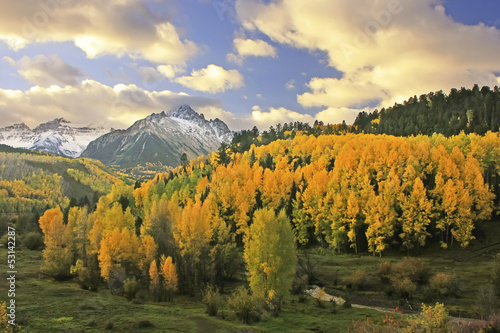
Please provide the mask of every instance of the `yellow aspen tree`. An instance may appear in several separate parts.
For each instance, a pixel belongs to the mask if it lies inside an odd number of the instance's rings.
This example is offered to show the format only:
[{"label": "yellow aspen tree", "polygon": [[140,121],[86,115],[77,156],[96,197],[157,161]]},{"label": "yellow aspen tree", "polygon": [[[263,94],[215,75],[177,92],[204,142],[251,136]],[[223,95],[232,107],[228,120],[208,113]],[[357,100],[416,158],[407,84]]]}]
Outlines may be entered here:
[{"label": "yellow aspen tree", "polygon": [[141,237],[150,236],[154,239],[154,242],[157,246],[158,253],[167,255],[169,254],[173,254],[175,250],[175,244],[173,234],[174,215],[177,215],[174,211],[180,208],[176,205],[171,203],[167,200],[165,194],[160,199],[151,201],[150,206],[146,211],[142,226],[141,227]]},{"label": "yellow aspen tree", "polygon": [[150,235],[146,235],[141,237],[141,246],[139,250],[141,256],[140,263],[143,273],[144,276],[147,276],[147,271],[149,267],[149,264],[153,261],[156,256],[157,251],[157,247],[154,241],[153,237],[149,236]]},{"label": "yellow aspen tree", "polygon": [[239,259],[238,250],[235,241],[235,233],[231,232],[231,228],[218,214],[216,205],[209,196],[203,205],[206,213],[210,221],[212,232],[212,238],[210,244],[210,279],[213,285],[217,286],[221,292],[223,291],[225,279],[233,275],[234,275],[236,268],[234,263]]},{"label": "yellow aspen tree", "polygon": [[207,206],[203,207],[200,202],[194,203],[190,198],[179,219],[175,225],[174,236],[176,244],[180,252],[181,258],[181,271],[182,281],[181,290],[192,294],[202,281],[207,275],[209,253],[210,249],[209,246],[212,236],[212,230],[207,212]]},{"label": "yellow aspen tree", "polygon": [[172,262],[172,257],[168,257],[162,256],[161,261],[161,274],[163,278],[164,286],[167,296],[167,301],[172,302],[174,293],[178,288],[178,278],[176,269],[176,265]]},{"label": "yellow aspen tree", "polygon": [[72,240],[69,234],[70,230],[67,230],[67,226],[63,222],[63,214],[58,206],[57,208],[47,210],[39,220],[39,224],[44,236],[45,249],[43,251],[44,263],[42,269],[45,273],[56,279],[63,279],[70,276],[70,268],[73,259],[73,255],[70,250]]},{"label": "yellow aspen tree", "polygon": [[453,227],[451,231],[452,235],[452,240],[455,239],[459,242],[462,247],[468,246],[471,240],[475,238],[472,234],[474,227],[474,222],[472,215],[472,210],[473,202],[472,198],[469,194],[468,190],[462,187],[457,189],[457,193],[458,201],[456,209],[453,216],[454,220]]},{"label": "yellow aspen tree", "polygon": [[358,241],[357,232],[360,210],[359,201],[354,191],[351,191],[348,198],[347,203],[347,208],[345,212],[345,218],[344,218],[349,229],[347,233],[348,238],[351,243],[351,247],[354,248],[356,253],[358,253]]},{"label": "yellow aspen tree", "polygon": [[494,202],[493,201],[495,197],[494,193],[492,193],[488,185],[484,183],[482,172],[479,162],[470,154],[465,161],[464,170],[464,179],[465,187],[469,190],[472,201],[472,219],[476,222],[489,220],[493,211]]},{"label": "yellow aspen tree", "polygon": [[101,275],[106,281],[113,275],[114,270],[123,269],[128,272],[133,273],[137,273],[141,271],[140,263],[141,259],[140,247],[141,247],[140,241],[135,232],[135,231],[124,228],[120,230],[116,228],[104,236],[101,241],[99,255],[98,254],[99,265],[101,269]]},{"label": "yellow aspen tree", "polygon": [[158,272],[158,270],[156,260],[152,260],[150,264],[149,268],[150,290],[152,294],[155,301],[160,301],[160,291],[161,287],[160,276]]},{"label": "yellow aspen tree", "polygon": [[368,201],[367,208],[364,209],[366,218],[365,222],[368,226],[366,233],[369,249],[373,254],[377,253],[381,256],[394,234],[394,230],[398,221],[397,206],[400,200],[401,190],[400,180],[395,171],[395,168],[392,168],[387,176],[387,179],[379,183],[379,194],[375,195],[372,191],[371,197]]},{"label": "yellow aspen tree", "polygon": [[413,189],[409,195],[405,197],[401,204],[402,211],[401,222],[402,231],[399,235],[402,241],[402,245],[407,248],[408,256],[415,245],[424,246],[427,238],[430,234],[427,229],[431,222],[432,206],[432,202],[427,197],[427,192],[421,179],[418,176],[413,183]]},{"label": "yellow aspen tree", "polygon": [[244,257],[247,265],[250,287],[254,295],[258,298],[270,302],[280,310],[282,302],[289,294],[295,273],[295,269],[297,262],[297,255],[294,235],[290,224],[283,209],[277,217],[272,209],[265,208],[256,211],[254,215],[254,221],[250,228],[245,240],[245,244]]}]

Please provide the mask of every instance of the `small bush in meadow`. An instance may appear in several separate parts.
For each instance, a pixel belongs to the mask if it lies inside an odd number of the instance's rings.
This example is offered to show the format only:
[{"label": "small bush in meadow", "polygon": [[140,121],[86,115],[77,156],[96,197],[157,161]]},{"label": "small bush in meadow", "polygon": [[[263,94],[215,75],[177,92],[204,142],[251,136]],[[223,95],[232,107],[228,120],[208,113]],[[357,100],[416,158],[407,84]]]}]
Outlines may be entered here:
[{"label": "small bush in meadow", "polygon": [[420,285],[424,285],[428,283],[431,275],[430,267],[425,263],[421,260],[416,258],[410,258],[406,257],[400,262],[392,266],[391,275],[391,281],[392,281],[406,277],[410,279],[411,281]]},{"label": "small bush in meadow", "polygon": [[408,320],[408,325],[407,332],[417,332],[448,333],[450,328],[450,322],[449,318],[448,313],[443,304],[437,303],[436,302],[435,306],[428,306],[422,303],[422,310],[420,314],[414,316]]},{"label": "small bush in meadow", "polygon": [[134,278],[130,279],[128,279],[124,280],[124,292],[127,299],[130,300],[134,299],[138,290],[139,285],[138,281]]},{"label": "small bush in meadow", "polygon": [[204,291],[203,296],[203,301],[207,307],[207,311],[209,316],[216,316],[220,307],[222,304],[222,299],[218,289],[216,287],[209,285],[208,284]]},{"label": "small bush in meadow", "polygon": [[235,312],[236,315],[239,320],[246,324],[250,324],[254,321],[257,321],[259,318],[259,308],[256,301],[249,293],[246,287],[240,286],[234,291],[229,300],[228,304],[231,310]]},{"label": "small bush in meadow", "polygon": [[366,280],[366,272],[362,270],[358,270],[356,271],[346,278],[345,282],[348,287],[358,290],[362,290],[365,288]]},{"label": "small bush in meadow", "polygon": [[459,287],[457,278],[449,274],[445,273],[437,273],[430,281],[430,286],[435,293],[440,296],[444,296],[457,295]]},{"label": "small bush in meadow", "polygon": [[390,262],[386,261],[381,264],[380,265],[377,274],[380,279],[382,283],[386,284],[390,283],[391,274],[392,270],[392,265]]},{"label": "small bush in meadow", "polygon": [[417,289],[417,285],[413,282],[407,277],[405,277],[401,279],[396,279],[392,280],[392,285],[396,293],[397,293],[403,298],[411,298],[415,293]]},{"label": "small bush in meadow", "polygon": [[44,244],[43,236],[39,233],[35,232],[29,232],[24,238],[24,243],[26,247],[30,250],[40,250],[43,248]]}]

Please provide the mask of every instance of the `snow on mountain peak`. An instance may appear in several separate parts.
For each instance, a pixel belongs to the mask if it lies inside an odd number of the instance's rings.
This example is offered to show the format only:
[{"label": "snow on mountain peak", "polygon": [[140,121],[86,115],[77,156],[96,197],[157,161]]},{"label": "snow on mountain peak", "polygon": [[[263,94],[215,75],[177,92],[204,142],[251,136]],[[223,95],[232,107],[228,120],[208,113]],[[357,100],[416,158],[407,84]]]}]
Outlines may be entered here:
[{"label": "snow on mountain peak", "polygon": [[52,120],[41,124],[32,130],[23,123],[0,128],[0,143],[4,144],[17,148],[21,148],[39,150],[64,156],[75,158],[79,156],[89,143],[98,137],[112,130],[103,126],[83,127],[72,126],[71,122],[63,118],[56,118]]}]

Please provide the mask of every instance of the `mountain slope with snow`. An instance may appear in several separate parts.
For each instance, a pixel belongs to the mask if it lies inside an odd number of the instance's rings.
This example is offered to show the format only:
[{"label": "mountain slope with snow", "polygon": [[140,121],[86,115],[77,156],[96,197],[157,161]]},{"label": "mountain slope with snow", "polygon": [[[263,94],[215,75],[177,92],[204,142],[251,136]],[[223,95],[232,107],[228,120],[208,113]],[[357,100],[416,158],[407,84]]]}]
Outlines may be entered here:
[{"label": "mountain slope with snow", "polygon": [[74,125],[63,118],[57,118],[53,120],[39,125],[33,130],[23,123],[5,127],[0,129],[0,144],[4,144],[16,148],[22,148],[43,151],[67,157],[75,158],[80,156],[81,152],[85,149],[90,142],[103,135],[113,130],[112,128],[107,128],[103,126],[95,126],[91,125],[80,127]]},{"label": "mountain slope with snow", "polygon": [[144,119],[138,121],[126,130],[116,130],[105,135],[90,143],[81,156],[98,159],[103,163],[127,167],[148,163],[161,163],[168,166],[175,166],[179,165],[181,155],[185,153],[189,159],[208,154],[218,149],[222,142],[230,142],[233,135],[225,123],[218,119],[206,121],[203,114],[199,114],[189,106],[185,105],[167,113],[163,112],[150,115]]}]

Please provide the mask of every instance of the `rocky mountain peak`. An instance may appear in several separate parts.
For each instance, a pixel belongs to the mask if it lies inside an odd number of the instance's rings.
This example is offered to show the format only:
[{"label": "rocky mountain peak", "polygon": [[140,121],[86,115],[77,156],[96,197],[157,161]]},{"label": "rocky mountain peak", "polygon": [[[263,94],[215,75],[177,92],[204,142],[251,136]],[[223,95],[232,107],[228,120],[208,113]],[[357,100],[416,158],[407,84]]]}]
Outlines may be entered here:
[{"label": "rocky mountain peak", "polygon": [[21,132],[26,131],[31,131],[31,129],[24,123],[18,123],[20,124],[15,124],[10,126],[4,127],[6,128],[1,128],[0,131],[17,131]]},{"label": "rocky mountain peak", "polygon": [[167,116],[171,117],[172,118],[176,118],[183,119],[191,121],[203,122],[206,121],[204,115],[198,113],[194,110],[188,105],[181,105],[179,107],[168,112]]}]

